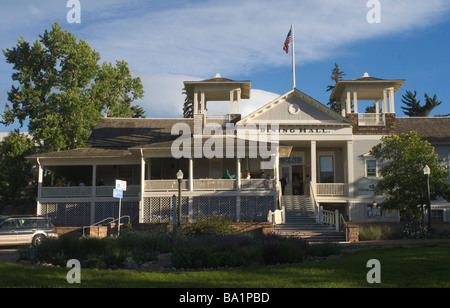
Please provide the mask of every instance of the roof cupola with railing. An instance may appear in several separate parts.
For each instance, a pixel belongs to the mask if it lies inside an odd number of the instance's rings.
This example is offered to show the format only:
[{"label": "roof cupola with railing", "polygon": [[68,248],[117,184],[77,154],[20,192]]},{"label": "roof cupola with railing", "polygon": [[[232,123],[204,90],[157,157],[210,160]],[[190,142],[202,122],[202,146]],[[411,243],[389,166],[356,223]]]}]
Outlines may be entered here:
[{"label": "roof cupola with railing", "polygon": [[[204,121],[207,122],[209,120],[216,122],[221,120],[227,122],[240,119],[241,109],[241,101],[244,99],[249,99],[251,91],[251,81],[236,81],[224,78],[218,73],[214,78],[198,81],[185,81],[184,84],[185,88],[184,88],[188,101],[192,102],[192,111],[194,116],[199,114],[204,115]],[[208,102],[229,102],[229,113],[217,114],[208,113]]]},{"label": "roof cupola with railing", "polygon": [[392,129],[391,124],[395,123],[395,94],[401,87],[406,80],[388,80],[371,77],[367,72],[362,77],[351,80],[339,80],[331,95],[331,99],[337,100],[341,107],[341,115],[346,117],[355,124],[355,132],[365,133],[373,131],[373,134],[384,134]]}]

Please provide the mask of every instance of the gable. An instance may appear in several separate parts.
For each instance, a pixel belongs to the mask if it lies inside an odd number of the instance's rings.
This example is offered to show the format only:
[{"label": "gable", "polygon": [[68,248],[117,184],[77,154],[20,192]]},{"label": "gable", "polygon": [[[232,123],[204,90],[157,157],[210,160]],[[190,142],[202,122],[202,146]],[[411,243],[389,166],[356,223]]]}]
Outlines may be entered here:
[{"label": "gable", "polygon": [[260,124],[272,123],[275,124],[299,124],[322,125],[326,124],[335,125],[351,125],[351,123],[346,119],[307,95],[295,89],[294,89],[259,109],[240,121],[240,123],[245,124],[251,123]]}]

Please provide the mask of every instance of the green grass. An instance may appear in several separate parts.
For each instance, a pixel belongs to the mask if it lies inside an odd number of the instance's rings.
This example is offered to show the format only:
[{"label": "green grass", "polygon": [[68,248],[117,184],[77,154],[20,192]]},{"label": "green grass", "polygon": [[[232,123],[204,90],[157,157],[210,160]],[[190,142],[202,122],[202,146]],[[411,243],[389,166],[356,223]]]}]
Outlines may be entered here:
[{"label": "green grass", "polygon": [[[271,267],[259,267],[247,269],[223,271],[191,272],[149,273],[120,270],[116,271],[108,270],[81,270],[81,284],[75,285],[67,284],[66,275],[69,269],[63,268],[47,268],[24,266],[11,263],[0,263],[0,287],[52,287],[56,288],[75,287],[87,288],[102,287],[109,288],[114,287],[127,288],[131,287],[160,288],[297,288],[305,287],[312,288],[323,288],[380,287],[388,288],[405,287],[417,287],[446,288],[450,287],[450,242],[414,245],[409,247],[377,248],[366,249],[344,254],[342,257],[330,260],[312,261],[300,264]],[[369,259],[378,259],[381,264],[381,284],[373,285],[367,283],[366,276],[369,269],[366,265]]]}]

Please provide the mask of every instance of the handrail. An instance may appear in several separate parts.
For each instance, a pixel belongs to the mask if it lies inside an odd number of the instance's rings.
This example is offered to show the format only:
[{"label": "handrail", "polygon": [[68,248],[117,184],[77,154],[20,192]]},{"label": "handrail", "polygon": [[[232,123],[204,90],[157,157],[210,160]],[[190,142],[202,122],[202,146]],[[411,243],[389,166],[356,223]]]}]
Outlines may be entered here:
[{"label": "handrail", "polygon": [[314,189],[313,185],[314,187],[313,183],[310,182],[309,184],[310,188],[310,194],[312,198],[312,200],[315,212],[316,223],[321,223],[320,212],[319,206],[317,203]]},{"label": "handrail", "polygon": [[348,242],[348,225],[343,216],[341,212],[340,217],[341,222],[343,222],[345,230],[346,242]]},{"label": "handrail", "polygon": [[128,223],[132,222],[131,221],[131,219],[130,215],[124,215],[119,218],[109,217],[95,223],[91,225],[87,226],[83,226],[83,236],[85,236],[85,229],[88,228],[99,225],[106,221],[111,220],[109,223],[113,223],[124,218],[128,218]]},{"label": "handrail", "polygon": [[119,220],[119,219],[121,220],[123,218],[128,217],[128,223],[132,222],[131,221],[131,219],[130,215],[123,215],[125,216],[121,216],[120,218],[117,218],[111,221],[110,223],[113,223]]},{"label": "handrail", "polygon": [[99,225],[108,220],[114,220],[114,217],[109,217],[107,218],[106,218],[91,225],[87,226],[83,226],[83,237],[85,234],[85,229],[88,228]]}]

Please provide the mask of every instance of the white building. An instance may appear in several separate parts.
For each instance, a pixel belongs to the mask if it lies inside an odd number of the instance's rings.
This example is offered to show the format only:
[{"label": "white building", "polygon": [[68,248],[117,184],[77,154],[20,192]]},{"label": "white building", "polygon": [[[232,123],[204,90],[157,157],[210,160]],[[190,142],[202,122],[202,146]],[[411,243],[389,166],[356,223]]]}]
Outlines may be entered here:
[{"label": "white building", "polygon": [[[285,207],[285,217],[314,215],[316,222],[343,218],[348,221],[361,222],[399,222],[398,212],[380,212],[374,204],[383,201],[382,197],[374,195],[374,187],[378,180],[379,163],[368,153],[379,142],[382,136],[401,133],[416,129],[435,146],[436,152],[448,162],[450,151],[450,118],[395,118],[395,95],[405,80],[384,80],[370,77],[366,74],[362,78],[338,82],[332,96],[342,104],[342,113],[338,114],[299,90],[293,89],[244,118],[240,117],[240,108],[251,95],[251,81],[234,81],[217,76],[207,80],[184,83],[187,96],[193,103],[193,119],[132,119],[102,118],[94,130],[86,148],[61,152],[41,154],[31,157],[39,165],[38,214],[50,216],[58,224],[76,226],[90,225],[109,217],[118,217],[118,200],[112,197],[115,179],[125,180],[129,183],[122,202],[122,213],[131,217],[132,222],[150,223],[155,222],[170,222],[172,196],[178,193],[177,170],[184,172],[182,184],[182,214],[185,221],[194,219],[201,214],[208,216],[214,213],[227,216],[237,221],[267,221],[269,212]],[[267,136],[268,131],[279,140],[279,147],[265,159],[261,158],[260,148],[269,149],[263,140],[254,141],[255,137]],[[436,207],[435,217],[450,222],[449,205],[442,200]],[[222,104],[230,113],[218,115],[207,114],[208,104]],[[261,161],[275,161],[273,168],[261,169]],[[375,113],[361,113],[369,104],[375,103]],[[234,179],[223,179],[224,170],[229,170]],[[217,123],[210,132],[204,129],[212,123]],[[244,135],[232,128],[245,127]],[[270,174],[271,179],[261,178],[262,173]],[[182,158],[175,158],[174,152],[184,154]],[[51,175],[44,178],[44,170]],[[180,137],[182,131],[188,134]],[[286,186],[280,184],[286,179]]]}]

